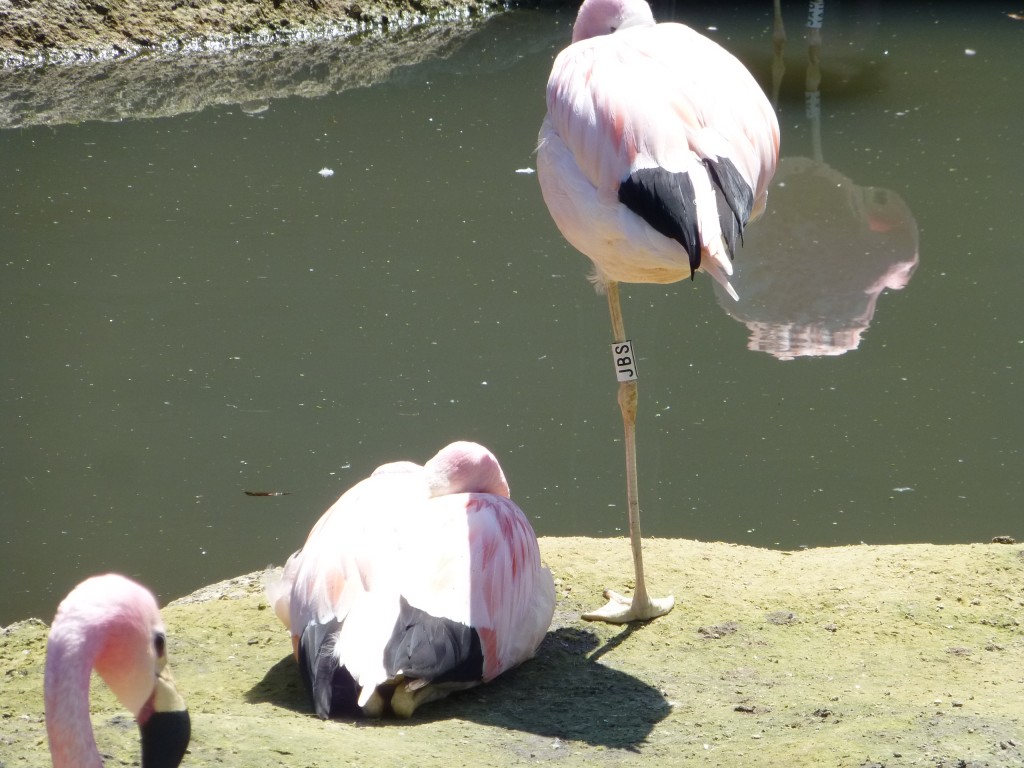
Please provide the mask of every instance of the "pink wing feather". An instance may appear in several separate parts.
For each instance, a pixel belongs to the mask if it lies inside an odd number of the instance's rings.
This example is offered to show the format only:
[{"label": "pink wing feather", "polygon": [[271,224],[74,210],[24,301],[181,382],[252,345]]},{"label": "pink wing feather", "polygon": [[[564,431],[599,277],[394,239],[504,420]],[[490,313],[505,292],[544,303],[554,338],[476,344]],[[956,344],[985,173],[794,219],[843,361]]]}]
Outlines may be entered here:
[{"label": "pink wing feather", "polygon": [[403,566],[412,578],[403,584],[402,592],[410,604],[433,615],[451,619],[478,629],[484,648],[484,682],[532,657],[550,624],[554,608],[554,586],[550,571],[542,566],[535,533],[519,507],[509,499],[493,494],[468,493],[447,495],[429,500],[422,508],[418,524],[402,549]]}]

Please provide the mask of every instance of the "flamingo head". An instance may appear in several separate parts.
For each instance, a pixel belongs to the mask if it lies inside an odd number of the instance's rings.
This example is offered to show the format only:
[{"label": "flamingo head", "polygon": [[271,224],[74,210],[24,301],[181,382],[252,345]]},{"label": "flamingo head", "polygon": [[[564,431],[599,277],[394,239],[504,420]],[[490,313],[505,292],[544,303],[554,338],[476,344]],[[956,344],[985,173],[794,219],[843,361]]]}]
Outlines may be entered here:
[{"label": "flamingo head", "polygon": [[465,441],[459,441],[446,446],[424,465],[431,496],[470,492],[495,494],[509,499],[510,493],[506,479],[496,457],[486,448],[476,443]]},{"label": "flamingo head", "polygon": [[[69,728],[84,727],[88,722],[62,723],[61,719],[73,719],[76,713],[85,712],[74,699],[88,698],[88,669],[95,669],[125,708],[135,715],[142,736],[142,768],[167,768],[179,765],[189,742],[190,720],[184,701],[177,691],[167,663],[166,631],[153,593],[135,582],[115,573],[90,578],[78,585],[61,603],[51,629],[47,647],[46,678],[46,706],[52,746],[63,739]],[[76,690],[78,680],[85,688]]]},{"label": "flamingo head", "polygon": [[641,25],[650,25],[655,23],[651,9],[646,0],[585,0],[579,10],[573,29],[572,42],[577,42],[598,36],[610,34],[625,27]]}]

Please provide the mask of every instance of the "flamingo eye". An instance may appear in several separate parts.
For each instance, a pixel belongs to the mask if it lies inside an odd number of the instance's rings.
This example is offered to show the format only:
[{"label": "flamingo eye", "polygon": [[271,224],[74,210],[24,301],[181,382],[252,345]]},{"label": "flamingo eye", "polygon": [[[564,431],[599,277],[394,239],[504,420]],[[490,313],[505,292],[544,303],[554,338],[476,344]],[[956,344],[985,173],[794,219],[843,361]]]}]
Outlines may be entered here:
[{"label": "flamingo eye", "polygon": [[166,638],[164,632],[154,632],[153,645],[157,658],[163,658],[166,651]]}]

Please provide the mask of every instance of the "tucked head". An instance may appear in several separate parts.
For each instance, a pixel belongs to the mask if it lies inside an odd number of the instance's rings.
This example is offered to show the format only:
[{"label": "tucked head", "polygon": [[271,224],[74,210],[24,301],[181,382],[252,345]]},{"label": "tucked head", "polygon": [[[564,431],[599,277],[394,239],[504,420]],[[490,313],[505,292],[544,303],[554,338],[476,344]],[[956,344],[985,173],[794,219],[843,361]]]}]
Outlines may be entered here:
[{"label": "tucked head", "polygon": [[424,465],[431,496],[468,492],[489,493],[509,498],[510,494],[506,479],[496,458],[488,449],[476,443],[465,441],[459,441],[446,446]]},{"label": "tucked head", "polygon": [[579,10],[573,29],[572,42],[576,42],[598,36],[610,34],[625,27],[654,24],[653,14],[646,0],[585,0]]}]

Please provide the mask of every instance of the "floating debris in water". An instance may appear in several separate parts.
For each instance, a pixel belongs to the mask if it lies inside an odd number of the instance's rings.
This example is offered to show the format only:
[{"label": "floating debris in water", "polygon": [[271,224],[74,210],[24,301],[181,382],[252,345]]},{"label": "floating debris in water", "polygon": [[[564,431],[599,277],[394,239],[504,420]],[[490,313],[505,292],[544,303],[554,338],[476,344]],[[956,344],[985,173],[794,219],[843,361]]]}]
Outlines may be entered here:
[{"label": "floating debris in water", "polygon": [[327,178],[334,175],[334,171],[330,168],[324,167],[319,170],[318,172],[322,177]]},{"label": "floating debris in water", "polygon": [[248,115],[253,116],[261,114],[270,109],[270,101],[266,99],[254,99],[242,102],[239,106],[241,111]]},{"label": "floating debris in water", "polygon": [[520,174],[527,174],[527,175],[535,173],[535,169],[528,167],[523,168],[515,169],[515,173]]},{"label": "floating debris in water", "polygon": [[290,492],[270,491],[253,491],[245,490],[244,492],[247,496],[262,497],[275,497],[279,496],[290,495]]}]

